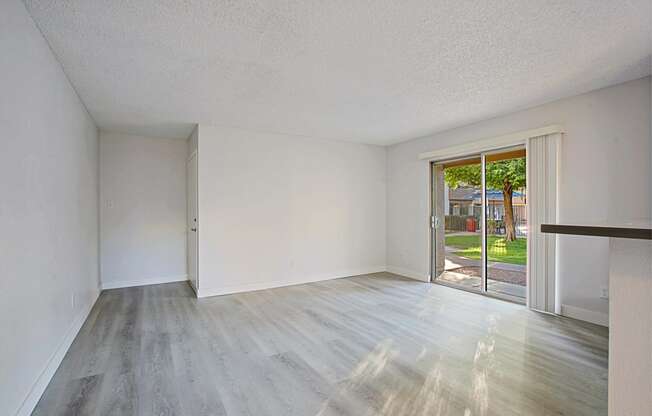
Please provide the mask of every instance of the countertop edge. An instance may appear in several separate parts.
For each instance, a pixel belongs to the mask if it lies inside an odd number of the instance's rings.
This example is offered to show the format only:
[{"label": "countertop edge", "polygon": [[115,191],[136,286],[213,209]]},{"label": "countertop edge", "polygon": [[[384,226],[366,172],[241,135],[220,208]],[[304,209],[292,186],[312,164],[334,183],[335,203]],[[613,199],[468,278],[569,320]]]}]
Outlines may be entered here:
[{"label": "countertop edge", "polygon": [[541,224],[541,233],[548,233],[589,236],[636,239],[652,240],[652,228],[638,228],[602,226],[578,225],[556,224]]}]

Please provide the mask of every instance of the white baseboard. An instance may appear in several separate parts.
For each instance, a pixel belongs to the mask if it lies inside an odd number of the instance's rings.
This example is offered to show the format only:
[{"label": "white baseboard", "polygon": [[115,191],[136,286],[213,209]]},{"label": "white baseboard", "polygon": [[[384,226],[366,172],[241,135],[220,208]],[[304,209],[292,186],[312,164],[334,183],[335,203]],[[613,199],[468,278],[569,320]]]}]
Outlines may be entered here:
[{"label": "white baseboard", "polygon": [[564,316],[584,321],[607,327],[609,326],[609,319],[608,314],[589,310],[573,306],[561,304],[561,315]]},{"label": "white baseboard", "polygon": [[265,282],[261,282],[239,285],[234,285],[211,289],[202,289],[202,284],[200,279],[200,287],[198,297],[200,298],[246,292],[269,289],[288,286],[298,285],[355,276],[360,275],[383,272],[386,271],[385,266],[376,266],[367,268],[355,269],[330,274],[318,275],[309,278],[298,280],[275,281]]},{"label": "white baseboard", "polygon": [[131,280],[120,280],[116,281],[102,282],[102,290],[109,289],[124,288],[129,287],[150,285],[175,282],[184,281],[188,280],[188,276],[185,274],[183,275],[170,276],[158,277],[153,277],[141,279]]},{"label": "white baseboard", "polygon": [[387,266],[387,271],[389,272],[423,282],[429,282],[429,276],[416,271],[404,268],[392,266]]},{"label": "white baseboard", "polygon": [[29,416],[33,411],[41,397],[64,358],[67,352],[91,311],[99,296],[99,290],[91,302],[81,309],[70,325],[63,339],[50,357],[44,369],[33,385],[30,391],[20,407],[15,414],[15,416]]}]

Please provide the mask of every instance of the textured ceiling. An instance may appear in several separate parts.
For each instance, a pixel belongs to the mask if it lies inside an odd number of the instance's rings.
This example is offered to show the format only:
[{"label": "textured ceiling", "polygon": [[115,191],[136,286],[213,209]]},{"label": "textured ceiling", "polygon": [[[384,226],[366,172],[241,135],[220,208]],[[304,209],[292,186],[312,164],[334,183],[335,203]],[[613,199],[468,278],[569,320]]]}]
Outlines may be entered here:
[{"label": "textured ceiling", "polygon": [[378,144],[394,143],[651,74],[652,8],[650,0],[506,0],[502,1],[376,0],[256,0],[151,0],[129,1],[81,0],[25,0],[26,4],[100,128],[112,131],[168,137],[188,137],[192,123],[206,123],[265,131]]}]

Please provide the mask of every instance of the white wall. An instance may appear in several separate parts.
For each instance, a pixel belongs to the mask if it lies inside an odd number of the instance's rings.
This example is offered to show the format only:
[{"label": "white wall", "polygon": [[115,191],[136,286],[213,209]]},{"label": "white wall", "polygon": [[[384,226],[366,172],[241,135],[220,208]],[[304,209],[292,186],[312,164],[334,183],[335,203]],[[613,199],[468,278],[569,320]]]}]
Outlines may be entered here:
[{"label": "white wall", "polygon": [[186,201],[185,168],[187,145],[186,140],[177,140],[112,134],[102,132],[100,136],[101,230],[101,281],[104,288],[124,287],[137,285],[161,283],[186,279]]},{"label": "white wall", "polygon": [[0,1],[0,127],[0,187],[3,196],[0,203],[0,415],[29,414],[60,362],[99,293],[98,258],[98,147],[96,127],[20,0]]},{"label": "white wall", "polygon": [[[650,180],[651,175],[650,160],[650,78],[648,77],[456,129],[389,147],[387,155],[387,220],[387,263],[390,270],[425,280],[429,274],[428,223],[428,162],[417,160],[418,153],[505,134],[555,124],[563,125],[566,132],[562,140],[562,167],[559,206],[559,220],[565,223],[613,222],[650,217]],[[561,303],[566,306],[566,313],[583,316],[598,321],[605,320],[608,312],[608,301],[600,299],[601,287],[608,284],[609,239],[583,237],[559,236],[559,271]]]},{"label": "white wall", "polygon": [[200,295],[203,296],[313,281],[385,270],[385,149],[381,147],[223,128],[201,125],[199,129],[199,185]]}]

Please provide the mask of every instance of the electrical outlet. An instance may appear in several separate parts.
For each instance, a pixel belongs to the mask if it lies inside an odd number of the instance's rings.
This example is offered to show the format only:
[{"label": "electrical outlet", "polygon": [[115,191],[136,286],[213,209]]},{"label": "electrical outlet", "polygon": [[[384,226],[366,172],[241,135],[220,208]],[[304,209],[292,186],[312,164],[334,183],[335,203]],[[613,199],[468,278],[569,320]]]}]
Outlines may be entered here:
[{"label": "electrical outlet", "polygon": [[601,294],[600,298],[605,299],[609,299],[609,291],[607,286],[602,286],[601,289]]}]

